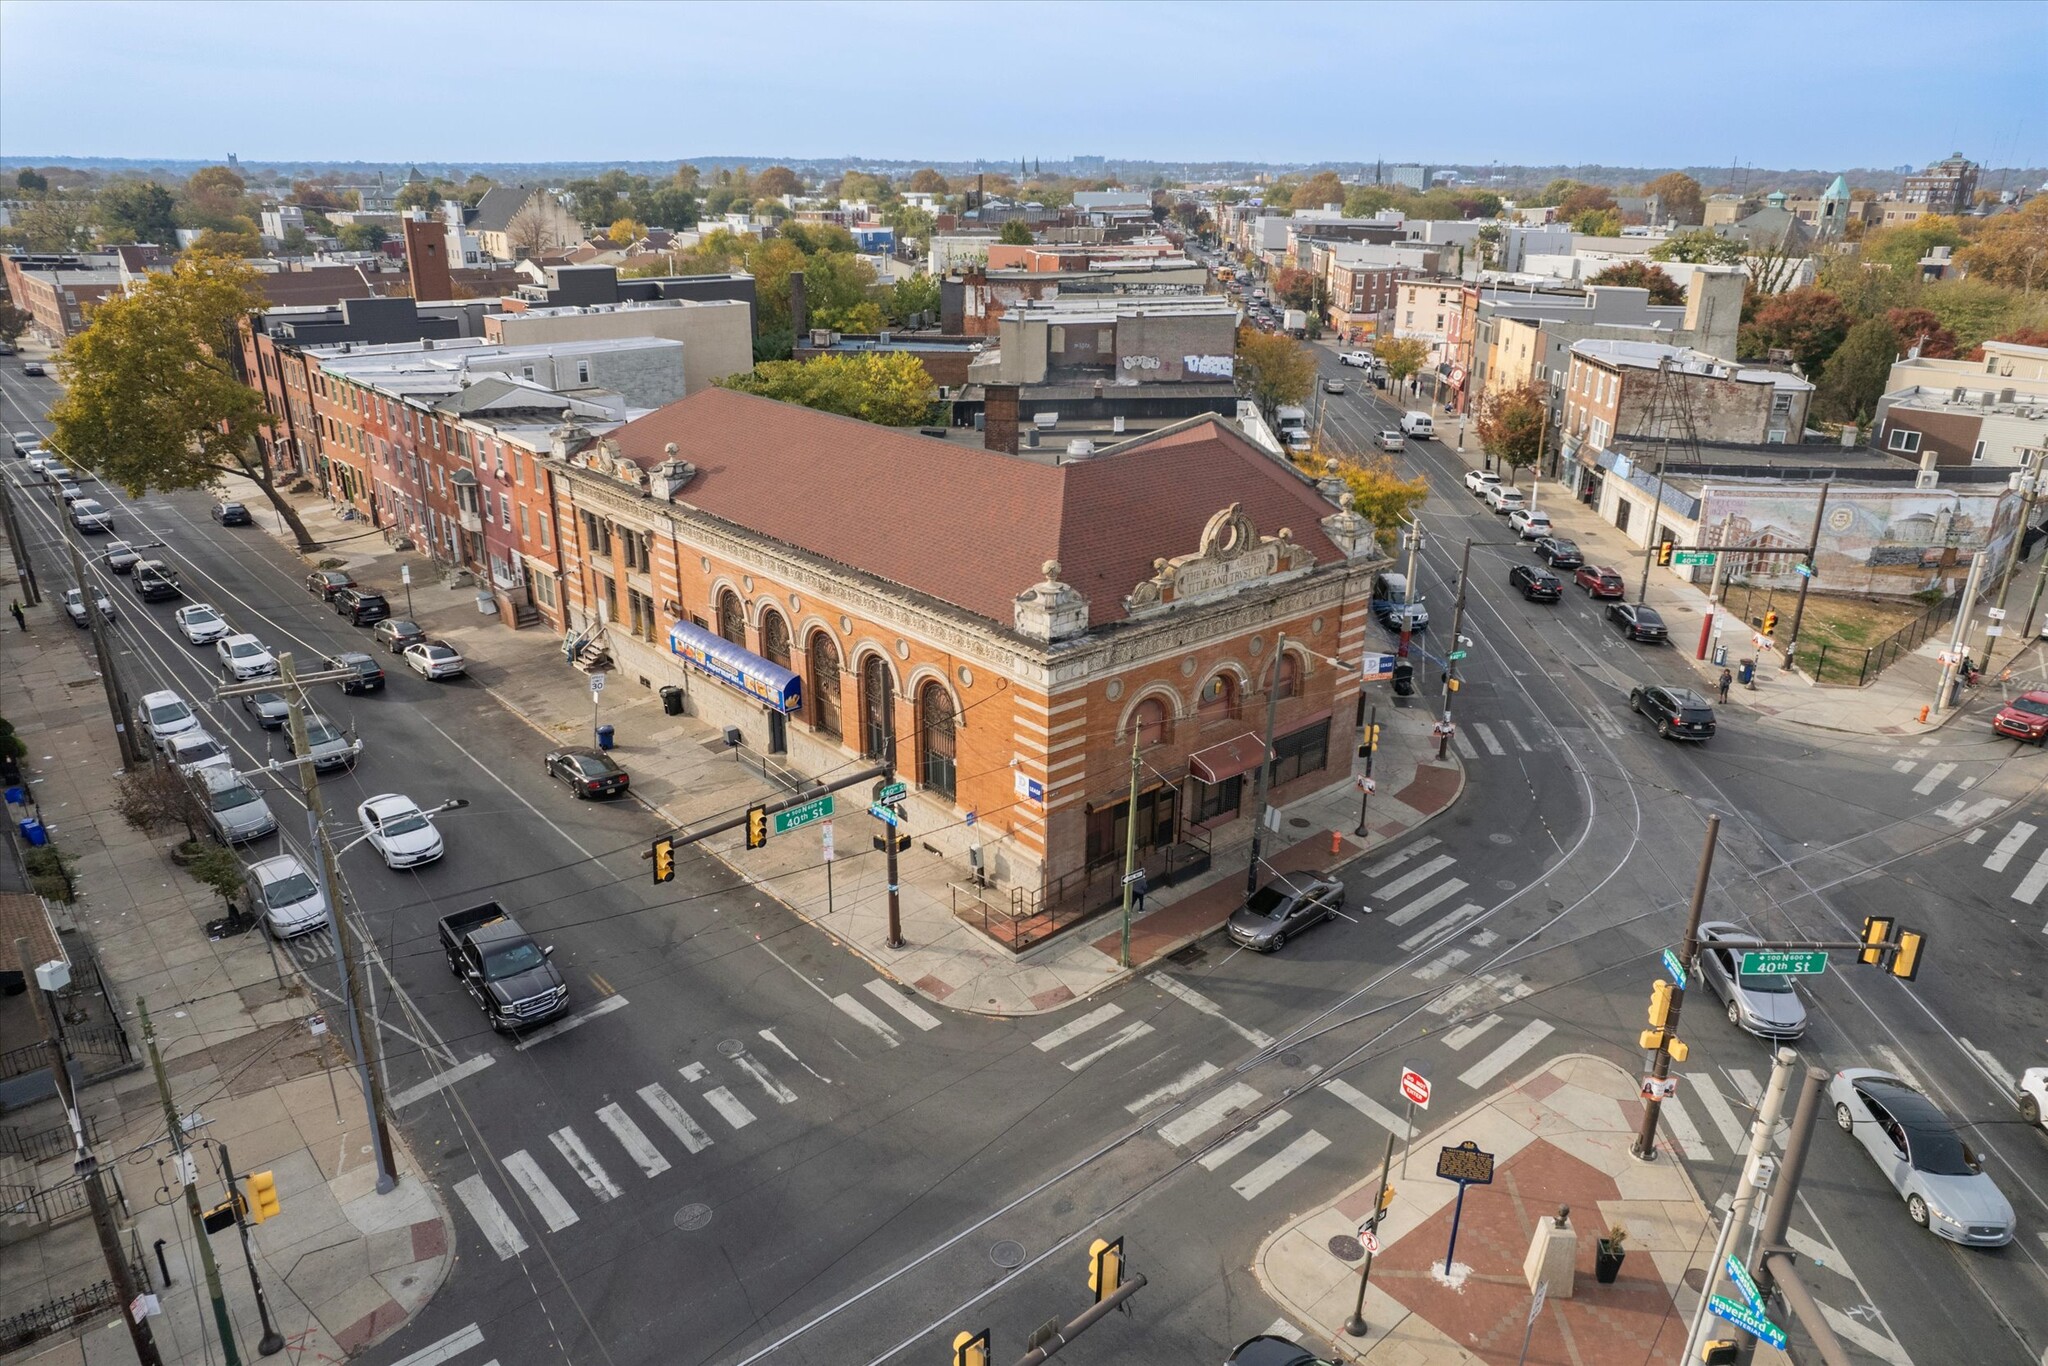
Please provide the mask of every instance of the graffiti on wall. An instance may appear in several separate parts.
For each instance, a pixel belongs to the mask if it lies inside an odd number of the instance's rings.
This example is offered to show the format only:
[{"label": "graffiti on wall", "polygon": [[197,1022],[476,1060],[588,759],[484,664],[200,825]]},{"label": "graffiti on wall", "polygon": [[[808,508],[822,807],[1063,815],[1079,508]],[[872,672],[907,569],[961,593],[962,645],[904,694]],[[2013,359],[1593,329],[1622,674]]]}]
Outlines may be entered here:
[{"label": "graffiti on wall", "polygon": [[[1932,590],[1946,594],[1959,590],[1976,556],[1989,553],[1991,568],[2001,563],[2018,527],[2021,498],[2000,486],[1924,490],[1835,485],[1830,491],[1821,524],[1814,587],[1826,591],[1905,596]],[[1699,531],[1703,543],[1786,548],[1804,547],[1812,535],[1819,496],[1817,485],[1788,488],[1709,485],[1704,491]],[[1750,556],[1730,553],[1725,571],[1731,581],[1790,588],[1798,585],[1797,555]]]}]

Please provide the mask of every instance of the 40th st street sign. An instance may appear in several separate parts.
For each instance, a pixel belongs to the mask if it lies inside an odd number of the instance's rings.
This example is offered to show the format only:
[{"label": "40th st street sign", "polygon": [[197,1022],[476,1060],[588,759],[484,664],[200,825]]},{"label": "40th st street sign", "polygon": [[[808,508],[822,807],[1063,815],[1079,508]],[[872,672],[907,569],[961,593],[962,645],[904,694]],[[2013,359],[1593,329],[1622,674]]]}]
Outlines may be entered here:
[{"label": "40th st street sign", "polygon": [[1795,951],[1749,950],[1742,954],[1740,972],[1745,975],[1821,975],[1827,970],[1827,954],[1822,951]]},{"label": "40th st street sign", "polygon": [[1673,558],[1675,564],[1683,566],[1710,566],[1716,562],[1716,551],[1676,551]]},{"label": "40th st street sign", "polygon": [[774,813],[773,826],[775,834],[785,834],[791,831],[826,819],[834,813],[834,802],[831,794],[827,794],[802,805]]}]

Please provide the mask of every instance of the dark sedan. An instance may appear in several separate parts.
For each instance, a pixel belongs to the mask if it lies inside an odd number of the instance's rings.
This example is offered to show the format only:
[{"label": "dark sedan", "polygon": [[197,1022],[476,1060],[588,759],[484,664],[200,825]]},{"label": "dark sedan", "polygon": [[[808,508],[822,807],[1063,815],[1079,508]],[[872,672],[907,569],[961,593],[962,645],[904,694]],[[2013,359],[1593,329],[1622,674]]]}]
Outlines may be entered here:
[{"label": "dark sedan", "polygon": [[252,525],[252,516],[244,505],[236,501],[220,501],[213,505],[211,512],[212,519],[224,526],[245,526]]},{"label": "dark sedan", "polygon": [[1288,937],[1330,917],[1344,906],[1345,888],[1332,874],[1303,874],[1285,875],[1258,889],[1227,921],[1227,932],[1233,941],[1260,952],[1273,952],[1283,946]]},{"label": "dark sedan", "polygon": [[308,574],[304,582],[307,590],[325,602],[331,603],[342,590],[356,586],[354,580],[345,572],[337,570],[315,570]]},{"label": "dark sedan", "polygon": [[607,754],[591,748],[579,747],[550,752],[546,757],[545,770],[548,776],[565,782],[580,800],[618,795],[627,791],[630,784],[629,773]]},{"label": "dark sedan", "polygon": [[1262,1334],[1240,1344],[1226,1361],[1225,1366],[1335,1366],[1326,1359],[1317,1357],[1297,1344],[1276,1335]]},{"label": "dark sedan", "polygon": [[1687,689],[1662,685],[1639,685],[1630,692],[1631,709],[1650,720],[1663,738],[1706,740],[1716,732],[1716,719],[1711,705],[1704,697]]},{"label": "dark sedan", "polygon": [[1563,583],[1553,573],[1531,566],[1519,565],[1510,570],[1508,580],[1527,600],[1554,603],[1561,599]]},{"label": "dark sedan", "polygon": [[1659,612],[1642,604],[1615,602],[1607,607],[1606,617],[1614,623],[1629,640],[1640,642],[1662,642],[1668,638],[1668,629]]},{"label": "dark sedan", "polygon": [[357,651],[350,651],[328,659],[324,666],[329,670],[352,670],[356,676],[336,680],[338,686],[346,694],[359,694],[384,690],[386,679],[383,669],[370,655]]},{"label": "dark sedan", "polygon": [[1534,545],[1535,554],[1556,570],[1575,570],[1585,563],[1583,554],[1575,542],[1567,538],[1551,536],[1538,539]]},{"label": "dark sedan", "polygon": [[416,623],[408,619],[388,618],[378,623],[372,637],[384,645],[388,652],[398,654],[411,645],[426,639],[426,632]]}]

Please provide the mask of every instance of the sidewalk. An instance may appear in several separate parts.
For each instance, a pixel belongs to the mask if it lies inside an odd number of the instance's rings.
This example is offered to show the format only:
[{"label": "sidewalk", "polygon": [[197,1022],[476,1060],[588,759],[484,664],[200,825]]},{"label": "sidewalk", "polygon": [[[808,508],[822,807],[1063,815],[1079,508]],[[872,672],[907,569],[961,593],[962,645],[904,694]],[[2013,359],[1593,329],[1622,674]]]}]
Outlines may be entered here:
[{"label": "sidewalk", "polygon": [[[81,1104],[96,1125],[102,1162],[132,1214],[133,1240],[163,1309],[151,1325],[166,1363],[213,1361],[218,1347],[189,1219],[168,1178],[164,1118],[134,1006],[147,1001],[178,1110],[192,1118],[190,1137],[204,1207],[225,1199],[214,1145],[227,1143],[237,1172],[274,1171],[283,1213],[250,1231],[273,1320],[295,1354],[336,1361],[379,1340],[403,1324],[437,1290],[453,1261],[448,1219],[398,1136],[400,1183],[389,1195],[375,1194],[363,1102],[335,1031],[315,1036],[308,1019],[333,1006],[307,989],[261,931],[212,941],[205,926],[223,912],[220,898],[168,861],[171,834],[143,835],[114,813],[120,760],[84,635],[47,602],[29,611],[31,631],[5,633],[0,708],[30,747],[23,766],[53,843],[77,858],[78,901],[56,908],[60,927],[92,945],[113,1010],[132,1041],[135,1065],[81,1090]],[[108,1274],[91,1219],[73,1214],[41,1227],[0,1227],[0,1301],[18,1313],[92,1287]],[[46,1336],[7,1359],[45,1366],[96,1366],[134,1360],[126,1329],[102,1313],[78,1336]],[[245,1361],[252,1359],[260,1331],[240,1242],[230,1230],[211,1239]],[[25,1134],[55,1128],[64,1120],[53,1098],[7,1114],[6,1123]],[[17,1170],[9,1179],[50,1189],[71,1177],[69,1155]],[[151,1248],[160,1239],[173,1284],[164,1286]]]},{"label": "sidewalk", "polygon": [[[1383,1366],[1513,1366],[1521,1350],[1533,1296],[1524,1266],[1538,1224],[1567,1205],[1577,1238],[1575,1274],[1569,1296],[1552,1284],[1535,1322],[1527,1361],[1592,1366],[1679,1362],[1717,1230],[1684,1169],[1668,1150],[1654,1163],[1639,1162],[1629,1153],[1642,1112],[1635,1079],[1611,1062],[1585,1055],[1565,1055],[1496,1094],[1493,1099],[1416,1138],[1405,1179],[1398,1147],[1394,1156],[1395,1201],[1381,1226],[1363,1313],[1370,1333],[1354,1339],[1342,1331],[1356,1298],[1359,1270],[1358,1224],[1377,1198],[1379,1167],[1333,1202],[1290,1221],[1261,1246],[1253,1270],[1288,1319],[1301,1326],[1303,1343],[1334,1358]],[[1457,1185],[1434,1176],[1440,1149],[1470,1140],[1495,1158],[1493,1182],[1468,1188],[1449,1277],[1444,1268]],[[1600,1286],[1593,1275],[1597,1240],[1617,1222],[1628,1230],[1625,1259],[1615,1283]],[[1784,1357],[1764,1347],[1758,1361],[1782,1364]]]},{"label": "sidewalk", "polygon": [[[1113,911],[1017,954],[996,937],[1011,915],[1006,893],[976,899],[969,868],[913,845],[900,856],[900,914],[906,948],[888,948],[885,860],[868,854],[869,819],[841,797],[837,863],[821,864],[816,836],[792,835],[747,852],[742,831],[703,841],[708,850],[898,982],[949,1007],[993,1015],[1028,1015],[1053,1010],[1119,982],[1216,928],[1240,903],[1251,828],[1247,819],[1217,832],[1208,873],[1175,886],[1153,888],[1132,930],[1132,970],[1119,967],[1121,923]],[[455,645],[469,662],[470,675],[553,742],[587,743],[593,720],[587,677],[564,663],[560,638],[539,627],[516,632],[477,610],[473,587],[448,583],[424,555],[392,551],[361,523],[340,521],[323,498],[303,496],[295,501],[310,532],[324,545],[311,559],[336,558],[356,578],[384,589],[394,608]],[[1356,838],[1359,798],[1343,756],[1332,755],[1339,785],[1281,809],[1281,832],[1267,836],[1262,857],[1282,872],[1336,867],[1400,837],[1450,806],[1462,791],[1465,774],[1455,755],[1437,762],[1427,707],[1380,704],[1381,734],[1366,841]],[[751,750],[729,751],[713,728],[693,719],[663,715],[655,694],[621,680],[603,694],[603,720],[617,729],[615,756],[631,771],[634,795],[681,828],[788,791],[763,775],[761,756]],[[260,525],[278,534],[258,495],[250,495]],[[399,586],[401,564],[412,567],[411,604]]]}]

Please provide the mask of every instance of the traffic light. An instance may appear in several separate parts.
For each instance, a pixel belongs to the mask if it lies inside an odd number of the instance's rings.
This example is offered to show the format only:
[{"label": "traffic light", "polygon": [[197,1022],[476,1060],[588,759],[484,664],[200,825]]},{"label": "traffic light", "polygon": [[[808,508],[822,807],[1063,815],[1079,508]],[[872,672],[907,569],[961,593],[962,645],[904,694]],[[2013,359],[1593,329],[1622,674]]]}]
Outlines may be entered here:
[{"label": "traffic light", "polygon": [[750,850],[762,848],[768,840],[768,817],[765,806],[753,806],[748,809],[746,817],[746,848]]},{"label": "traffic light", "polygon": [[1701,1362],[1706,1366],[1732,1366],[1739,1361],[1739,1350],[1735,1340],[1718,1339],[1705,1342],[1702,1347]]},{"label": "traffic light", "polygon": [[1361,727],[1358,749],[1358,757],[1365,758],[1376,752],[1379,742],[1380,725],[1376,723]]},{"label": "traffic light", "polygon": [[1656,554],[1656,561],[1659,566],[1668,566],[1673,562],[1674,543],[1667,539],[1658,543]]},{"label": "traffic light", "polygon": [[1779,615],[1775,610],[1765,612],[1762,623],[1762,633],[1767,636],[1773,635],[1779,620]]},{"label": "traffic light", "polygon": [[277,1191],[274,1173],[270,1171],[251,1173],[247,1178],[248,1186],[248,1208],[251,1222],[260,1223],[281,1213],[281,1203]]},{"label": "traffic light", "polygon": [[235,1225],[235,1208],[234,1199],[229,1199],[204,1212],[203,1227],[208,1234],[220,1232]]},{"label": "traffic light", "polygon": [[1924,936],[1919,932],[1901,928],[1897,937],[1897,946],[1889,964],[1889,970],[1894,977],[1910,981],[1916,979],[1918,966],[1924,944]]},{"label": "traffic light", "polygon": [[670,882],[674,879],[675,873],[674,840],[665,836],[654,842],[652,849],[653,875],[654,883],[658,885]]},{"label": "traffic light", "polygon": [[1885,946],[1890,939],[1893,922],[1889,917],[1867,917],[1863,921],[1861,939],[1865,947],[1858,951],[1858,960],[1860,964],[1884,967],[1890,954]]},{"label": "traffic light", "polygon": [[1653,983],[1652,992],[1647,1014],[1649,1023],[1660,1031],[1666,1027],[1671,1011],[1674,991],[1672,982],[1661,978]]},{"label": "traffic light", "polygon": [[986,1328],[977,1333],[959,1332],[953,1341],[954,1357],[953,1366],[989,1366],[990,1356],[990,1332]]},{"label": "traffic light", "polygon": [[1114,1240],[1096,1239],[1090,1245],[1089,1287],[1098,1304],[1119,1289],[1122,1278],[1123,1239]]}]

